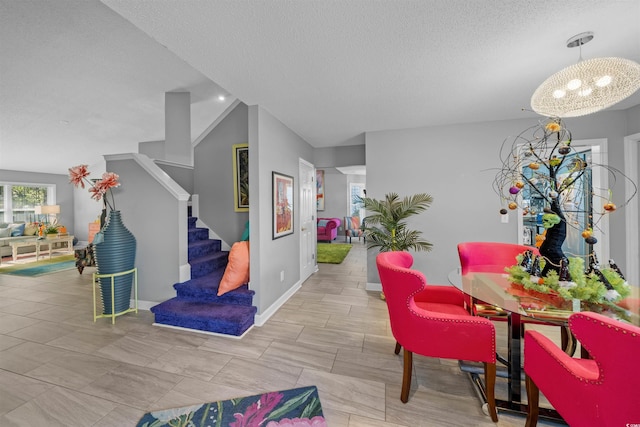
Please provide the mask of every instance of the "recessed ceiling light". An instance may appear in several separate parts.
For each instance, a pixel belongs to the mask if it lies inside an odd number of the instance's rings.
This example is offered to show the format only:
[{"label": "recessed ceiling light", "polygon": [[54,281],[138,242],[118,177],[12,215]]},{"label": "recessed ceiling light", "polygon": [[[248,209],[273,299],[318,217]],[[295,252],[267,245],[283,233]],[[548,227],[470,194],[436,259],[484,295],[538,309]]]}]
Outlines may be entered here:
[{"label": "recessed ceiling light", "polygon": [[224,95],[220,95],[219,94],[218,99],[220,102],[225,101],[226,97]]}]

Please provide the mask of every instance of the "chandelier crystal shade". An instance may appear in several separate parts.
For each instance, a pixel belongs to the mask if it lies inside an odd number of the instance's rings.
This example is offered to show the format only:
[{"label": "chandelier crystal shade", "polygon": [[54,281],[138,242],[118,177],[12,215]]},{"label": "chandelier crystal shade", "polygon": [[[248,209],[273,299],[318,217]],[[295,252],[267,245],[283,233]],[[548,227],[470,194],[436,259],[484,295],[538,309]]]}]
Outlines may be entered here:
[{"label": "chandelier crystal shade", "polygon": [[[619,102],[630,96],[640,88],[640,64],[630,60],[616,57],[607,57],[583,60],[556,73],[545,80],[534,93],[531,99],[531,107],[536,113],[549,117],[575,117],[589,114],[602,110]],[[568,47],[580,46],[593,38],[592,33],[584,33],[569,40]]]}]

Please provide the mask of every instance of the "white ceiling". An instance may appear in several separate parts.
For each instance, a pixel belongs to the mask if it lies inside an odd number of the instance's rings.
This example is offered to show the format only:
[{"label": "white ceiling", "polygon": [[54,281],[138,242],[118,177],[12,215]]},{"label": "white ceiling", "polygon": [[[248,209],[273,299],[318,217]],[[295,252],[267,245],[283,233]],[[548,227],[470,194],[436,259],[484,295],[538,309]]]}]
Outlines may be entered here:
[{"label": "white ceiling", "polygon": [[[595,39],[583,47],[582,57],[619,56],[640,62],[640,1],[580,0],[341,0],[273,1],[185,0],[136,1],[132,0],[56,0],[0,0],[0,169],[65,173],[69,165],[97,162],[102,154],[137,151],[137,142],[164,139],[164,93],[168,91],[191,91],[193,141],[236,97],[249,105],[259,104],[315,147],[362,144],[362,132],[536,116],[527,109],[532,92],[546,77],[578,60],[579,50],[566,48],[566,39],[585,31],[594,31]],[[623,109],[640,104],[639,92],[611,109]],[[220,91],[231,97],[222,104],[215,99]]]}]

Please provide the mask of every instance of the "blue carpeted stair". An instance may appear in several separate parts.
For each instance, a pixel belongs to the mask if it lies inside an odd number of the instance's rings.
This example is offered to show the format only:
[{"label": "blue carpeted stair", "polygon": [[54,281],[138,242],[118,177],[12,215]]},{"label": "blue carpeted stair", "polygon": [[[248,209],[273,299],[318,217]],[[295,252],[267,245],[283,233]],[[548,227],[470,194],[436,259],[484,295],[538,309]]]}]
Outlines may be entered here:
[{"label": "blue carpeted stair", "polygon": [[219,297],[217,295],[218,286],[223,275],[228,259],[228,251],[221,251],[221,241],[208,239],[208,230],[196,227],[197,218],[188,216],[188,259],[191,266],[191,280],[173,285],[177,292],[176,297],[150,308],[155,316],[155,323],[229,335],[240,336],[254,323],[254,317],[257,310],[252,304],[254,292],[244,285]]}]

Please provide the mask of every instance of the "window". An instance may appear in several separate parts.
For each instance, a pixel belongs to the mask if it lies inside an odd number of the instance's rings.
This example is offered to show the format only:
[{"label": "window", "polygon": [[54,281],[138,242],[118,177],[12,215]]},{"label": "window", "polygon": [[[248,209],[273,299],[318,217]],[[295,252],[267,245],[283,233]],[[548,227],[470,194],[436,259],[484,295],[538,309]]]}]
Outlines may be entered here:
[{"label": "window", "polygon": [[34,222],[40,219],[36,217],[35,210],[36,206],[51,204],[55,204],[55,185],[37,184],[24,184],[18,183],[14,184],[0,183],[0,222]]},{"label": "window", "polygon": [[363,208],[363,204],[358,201],[358,197],[366,197],[364,192],[365,188],[365,183],[349,183],[349,193],[350,197],[349,204],[349,216],[360,217]]}]

